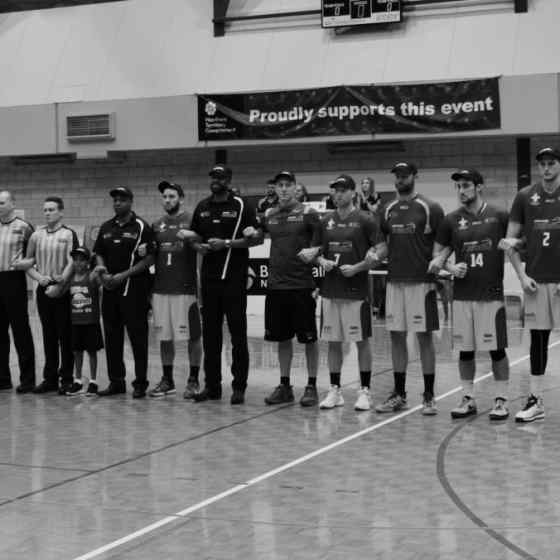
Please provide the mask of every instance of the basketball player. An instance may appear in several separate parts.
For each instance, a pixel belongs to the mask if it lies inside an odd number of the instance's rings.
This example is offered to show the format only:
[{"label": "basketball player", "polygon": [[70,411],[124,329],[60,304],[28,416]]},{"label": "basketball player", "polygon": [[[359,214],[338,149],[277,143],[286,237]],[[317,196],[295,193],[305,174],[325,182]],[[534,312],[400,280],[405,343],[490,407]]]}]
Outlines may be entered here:
[{"label": "basketball player", "polygon": [[489,351],[495,383],[495,395],[494,406],[489,415],[491,420],[503,420],[509,416],[507,406],[509,371],[509,364],[505,349],[507,344],[506,316],[503,291],[504,253],[497,246],[507,230],[507,213],[487,204],[482,197],[484,181],[480,173],[472,168],[455,172],[451,177],[455,183],[461,207],[445,217],[437,232],[434,253],[435,258],[430,267],[430,271],[437,272],[440,266],[434,263],[440,255],[454,253],[456,263],[447,262],[445,267],[454,277],[453,326],[453,339],[460,349],[459,358],[459,371],[463,389],[461,403],[451,411],[452,418],[463,418],[477,413],[474,391],[475,363],[475,351]]},{"label": "basketball player", "polygon": [[163,373],[162,379],[150,393],[151,397],[162,397],[176,392],[173,376],[173,367],[175,355],[175,342],[188,341],[188,351],[190,370],[184,395],[187,399],[192,398],[199,390],[198,377],[202,352],[200,319],[196,293],[196,253],[187,241],[192,218],[190,213],[183,210],[184,192],[180,185],[164,181],[159,184],[158,189],[161,194],[163,207],[166,214],[152,225],[155,239],[155,274],[152,303],[155,331],[160,343],[160,351]]},{"label": "basketball player", "polygon": [[435,363],[435,353],[431,331],[437,330],[439,326],[434,275],[427,271],[431,260],[435,235],[444,215],[440,205],[417,193],[416,189],[417,169],[415,165],[407,162],[399,162],[391,170],[394,175],[397,198],[386,206],[382,214],[380,230],[382,240],[370,254],[372,266],[381,261],[388,253],[388,268],[386,306],[386,328],[390,331],[395,388],[385,402],[375,407],[378,413],[395,412],[407,408],[406,387],[406,372],[408,361],[406,337],[408,331],[415,332],[418,340],[424,383],[423,405],[422,412],[425,416],[437,414],[434,397]]},{"label": "basketball player", "polygon": [[[506,238],[502,245],[506,251],[517,274],[524,292],[524,313],[525,327],[530,329],[530,393],[523,409],[517,413],[515,418],[517,422],[529,422],[544,419],[543,388],[548,356],[548,343],[551,329],[560,327],[560,178],[560,151],[549,147],[540,150],[536,156],[541,181],[522,189],[517,194],[512,205]],[[526,268],[524,268],[518,251],[522,236],[526,241]]]}]

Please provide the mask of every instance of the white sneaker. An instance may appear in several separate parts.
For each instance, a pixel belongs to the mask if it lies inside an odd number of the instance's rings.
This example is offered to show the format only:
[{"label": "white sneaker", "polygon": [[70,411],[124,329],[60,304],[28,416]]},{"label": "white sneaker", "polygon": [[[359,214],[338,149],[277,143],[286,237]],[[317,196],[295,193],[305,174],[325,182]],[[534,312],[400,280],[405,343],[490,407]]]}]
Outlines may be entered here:
[{"label": "white sneaker", "polygon": [[544,419],[545,415],[543,401],[541,397],[538,398],[531,394],[528,398],[527,402],[524,408],[516,414],[515,419],[516,422],[532,422],[532,421]]},{"label": "white sneaker", "polygon": [[365,411],[369,410],[371,406],[370,401],[370,392],[369,388],[365,387],[361,387],[357,392],[358,396],[354,408],[357,411]]},{"label": "white sneaker", "polygon": [[506,399],[499,397],[495,399],[495,403],[493,408],[489,414],[490,420],[504,420],[508,418],[509,414],[508,409],[506,405]]},{"label": "white sneaker", "polygon": [[336,407],[344,406],[344,401],[341,388],[332,384],[327,395],[321,402],[319,406],[322,409],[332,409]]},{"label": "white sneaker", "polygon": [[451,418],[464,418],[473,415],[477,415],[477,408],[475,400],[471,397],[465,394],[458,406],[451,410]]}]

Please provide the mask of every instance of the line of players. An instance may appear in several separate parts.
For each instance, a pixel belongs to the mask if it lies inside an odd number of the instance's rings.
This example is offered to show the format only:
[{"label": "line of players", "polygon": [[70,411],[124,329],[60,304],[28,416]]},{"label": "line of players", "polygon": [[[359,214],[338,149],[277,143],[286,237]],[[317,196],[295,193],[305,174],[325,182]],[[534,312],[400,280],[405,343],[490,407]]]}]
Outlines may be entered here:
[{"label": "line of players", "polygon": [[[355,410],[368,410],[371,406],[371,309],[367,300],[368,270],[388,260],[386,327],[391,336],[394,389],[386,400],[374,408],[379,413],[406,410],[407,331],[417,333],[424,384],[422,414],[437,414],[434,395],[435,359],[432,331],[439,329],[434,275],[444,268],[454,276],[454,340],[460,347],[459,370],[463,388],[461,403],[451,412],[455,419],[477,413],[474,396],[475,350],[490,351],[495,382],[495,402],[489,418],[496,420],[507,419],[509,366],[506,352],[507,338],[503,288],[504,250],[510,258],[525,293],[525,322],[531,333],[531,392],[523,409],[517,413],[516,420],[525,422],[544,418],[542,375],[546,368],[549,334],[560,320],[560,273],[557,269],[560,222],[560,153],[547,147],[536,154],[542,181],[520,191],[514,201],[508,223],[508,214],[487,204],[482,197],[484,178],[474,169],[461,170],[451,175],[460,199],[460,208],[444,217],[442,208],[416,191],[417,168],[403,161],[393,167],[397,197],[374,217],[353,207],[355,184],[351,177],[342,174],[331,184],[337,209],[323,217],[297,201],[295,175],[289,171],[282,171],[275,177],[278,205],[267,210],[259,224],[251,208],[230,191],[231,169],[217,165],[210,171],[212,195],[196,207],[193,215],[183,210],[184,192],[179,185],[163,182],[159,186],[166,215],[154,224],[151,242],[133,246],[131,263],[147,256],[144,264],[155,263],[154,323],[160,343],[163,377],[151,394],[155,397],[174,393],[173,366],[176,342],[188,340],[190,372],[184,397],[201,401],[221,398],[221,329],[225,314],[233,338],[233,404],[243,403],[248,371],[245,282],[249,247],[261,243],[263,230],[271,236],[268,290],[265,306],[265,340],[278,342],[280,385],[264,400],[268,405],[294,401],[290,377],[294,335],[306,348],[308,379],[300,404],[328,409],[344,405],[340,378],[344,341],[357,343],[360,381]],[[316,385],[318,358],[315,291],[310,267],[314,262],[326,270],[322,285],[321,338],[327,341],[330,388],[326,397],[319,403]],[[206,296],[202,307],[205,359],[205,387],[201,391],[198,382],[201,349],[194,248],[202,257],[202,291]],[[96,269],[102,275],[107,272],[103,258]],[[519,251],[526,251],[527,269],[522,262]]]}]

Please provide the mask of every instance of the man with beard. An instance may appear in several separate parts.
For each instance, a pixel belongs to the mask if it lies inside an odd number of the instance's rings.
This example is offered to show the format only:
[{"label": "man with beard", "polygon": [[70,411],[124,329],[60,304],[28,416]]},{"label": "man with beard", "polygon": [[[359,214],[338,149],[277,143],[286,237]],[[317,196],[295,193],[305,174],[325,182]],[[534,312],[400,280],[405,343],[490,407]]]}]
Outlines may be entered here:
[{"label": "man with beard", "polygon": [[454,277],[453,325],[453,338],[460,348],[458,366],[463,389],[461,403],[451,411],[452,418],[462,418],[478,413],[474,396],[475,351],[489,351],[495,383],[495,395],[494,406],[489,415],[491,420],[503,420],[509,416],[507,407],[509,364],[505,349],[507,344],[506,316],[503,291],[504,255],[498,246],[506,231],[507,225],[507,212],[488,205],[482,198],[483,178],[477,170],[467,169],[454,173],[450,178],[455,182],[461,207],[445,217],[437,232],[433,259],[429,270],[437,273],[450,253],[455,254],[455,264],[448,262],[444,266]]},{"label": "man with beard", "polygon": [[139,247],[145,244],[149,253],[153,250],[153,232],[149,225],[132,211],[133,193],[128,187],[119,186],[109,191],[113,201],[115,217],[101,225],[94,247],[97,258],[96,272],[100,275],[103,287],[102,311],[109,382],[108,387],[97,394],[102,397],[126,392],[125,378],[126,372],[123,359],[124,329],[126,327],[132,349],[135,366],[135,374],[133,398],[145,398],[148,382],[147,377],[148,355],[148,326],[147,317],[149,305],[150,280],[148,269],[150,262],[149,256],[141,257],[138,252]]},{"label": "man with beard", "polygon": [[318,214],[313,208],[306,209],[303,204],[296,199],[296,182],[294,174],[290,171],[281,171],[275,178],[278,206],[267,210],[263,219],[264,230],[269,232],[271,240],[269,271],[265,304],[265,340],[277,342],[280,373],[280,383],[269,396],[265,397],[265,403],[271,405],[295,401],[293,391],[290,381],[290,373],[293,354],[293,336],[297,337],[298,342],[305,345],[308,381],[300,402],[301,406],[307,407],[316,405],[318,401],[316,382],[318,363],[317,331],[315,314],[316,302],[312,294],[314,287],[311,265],[301,261],[302,250],[309,249],[319,224]]},{"label": "man with beard", "polygon": [[[552,329],[560,326],[560,150],[547,147],[539,151],[536,157],[541,181],[520,190],[517,194],[512,205],[506,238],[501,245],[506,251],[517,274],[524,292],[524,313],[525,327],[530,329],[530,393],[523,409],[516,414],[515,421],[520,422],[530,422],[544,419],[545,413],[543,401],[544,385],[544,374],[547,366],[549,337]],[[526,267],[525,269],[518,252],[521,236],[526,239]]]},{"label": "man with beard", "polygon": [[150,397],[160,397],[176,393],[173,375],[173,367],[175,355],[175,342],[188,340],[188,351],[190,370],[184,395],[188,399],[193,398],[199,389],[198,378],[202,351],[200,318],[196,293],[196,253],[188,242],[192,217],[190,213],[183,210],[184,192],[180,185],[163,181],[158,187],[166,214],[152,225],[155,239],[155,274],[152,303],[155,331],[160,343],[160,351],[163,373],[162,379],[150,393]]},{"label": "man with beard", "polygon": [[416,192],[415,185],[417,170],[416,165],[400,161],[391,170],[395,177],[395,186],[398,194],[397,199],[387,205],[382,213],[380,229],[382,241],[370,253],[372,267],[388,256],[388,267],[386,305],[386,327],[390,332],[395,386],[387,400],[375,407],[377,413],[396,412],[407,408],[406,389],[406,371],[408,364],[408,355],[406,339],[408,330],[416,333],[418,341],[424,381],[423,407],[422,412],[425,416],[437,414],[434,397],[435,363],[435,351],[431,332],[437,330],[439,325],[434,275],[427,271],[431,260],[435,235],[444,215],[441,206]]},{"label": "man with beard", "polygon": [[211,196],[201,201],[194,211],[191,228],[200,238],[192,245],[202,256],[201,283],[205,388],[193,397],[195,401],[220,400],[222,395],[221,357],[223,338],[223,321],[225,315],[231,337],[232,349],[232,363],[231,370],[233,375],[231,405],[243,404],[247,382],[249,363],[246,310],[247,304],[246,288],[248,271],[249,247],[262,243],[254,209],[241,198],[233,195],[230,190],[232,171],[224,165],[218,163],[209,171]]}]

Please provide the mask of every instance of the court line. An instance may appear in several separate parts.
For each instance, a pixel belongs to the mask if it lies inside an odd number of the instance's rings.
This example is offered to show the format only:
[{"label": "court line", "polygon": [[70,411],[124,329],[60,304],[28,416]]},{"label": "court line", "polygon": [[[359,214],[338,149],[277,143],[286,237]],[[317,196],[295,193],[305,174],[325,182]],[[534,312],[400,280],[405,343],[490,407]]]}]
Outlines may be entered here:
[{"label": "court line", "polygon": [[[74,558],[73,560],[90,560],[143,536],[161,527],[176,521],[193,513],[253,486],[301,464],[372,432],[421,410],[422,405],[417,405],[409,409],[380,422],[347,436],[280,466],[232,487],[180,511],[151,524],[80,556]],[[462,387],[458,386],[439,396],[434,399],[439,401],[460,391]],[[510,363],[510,368],[527,360],[531,354],[527,354]],[[475,383],[485,380],[492,375],[491,371],[474,379]],[[560,339],[549,345],[549,349],[560,344]]]}]

